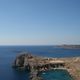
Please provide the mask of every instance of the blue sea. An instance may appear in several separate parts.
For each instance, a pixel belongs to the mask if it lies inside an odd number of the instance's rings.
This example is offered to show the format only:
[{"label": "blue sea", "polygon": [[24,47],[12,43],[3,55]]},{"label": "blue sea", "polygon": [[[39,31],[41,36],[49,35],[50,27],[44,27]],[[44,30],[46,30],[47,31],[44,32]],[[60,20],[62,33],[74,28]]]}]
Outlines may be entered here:
[{"label": "blue sea", "polygon": [[[16,70],[12,68],[12,64],[14,61],[17,55],[18,56],[20,54],[22,53],[20,52],[26,51],[32,53],[34,55],[42,56],[47,57],[70,57],[75,56],[73,57],[78,56],[80,56],[80,49],[65,49],[53,46],[0,46],[0,80],[29,80],[29,73],[26,71],[16,71]],[[65,71],[59,70],[55,70],[57,71],[48,71],[44,73],[44,72],[40,75],[42,76],[44,80],[72,80],[70,75]]]}]

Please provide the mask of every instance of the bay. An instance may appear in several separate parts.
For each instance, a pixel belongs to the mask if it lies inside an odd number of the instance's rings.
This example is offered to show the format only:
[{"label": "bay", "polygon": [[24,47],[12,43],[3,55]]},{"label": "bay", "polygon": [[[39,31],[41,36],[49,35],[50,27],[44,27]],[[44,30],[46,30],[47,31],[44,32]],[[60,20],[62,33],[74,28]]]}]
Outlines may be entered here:
[{"label": "bay", "polygon": [[[29,80],[29,76],[28,72],[24,71],[16,71],[16,70],[12,68],[12,64],[14,61],[16,57],[17,56],[21,54],[21,52],[26,51],[32,53],[34,55],[46,57],[71,57],[80,56],[80,50],[78,49],[66,49],[60,48],[53,46],[0,46],[0,80]],[[50,74],[49,77],[52,79],[50,80],[54,80]],[[65,78],[64,80],[66,80]],[[68,75],[67,76],[68,78]]]}]

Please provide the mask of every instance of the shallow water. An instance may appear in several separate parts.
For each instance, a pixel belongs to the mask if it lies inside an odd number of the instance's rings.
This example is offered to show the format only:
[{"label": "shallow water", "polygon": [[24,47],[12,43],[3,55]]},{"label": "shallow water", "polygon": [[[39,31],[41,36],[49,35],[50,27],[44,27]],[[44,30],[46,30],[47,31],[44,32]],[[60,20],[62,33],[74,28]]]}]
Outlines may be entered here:
[{"label": "shallow water", "polygon": [[72,78],[66,70],[52,70],[44,72],[41,74],[41,77],[45,80],[74,80]]},{"label": "shallow water", "polygon": [[[57,48],[53,46],[0,46],[0,80],[29,80],[29,74],[27,72],[23,71],[24,72],[18,71],[17,71],[13,69],[12,68],[11,66],[16,56],[20,54],[19,52],[23,51],[27,51],[33,53],[31,54],[41,56],[50,57],[67,57],[76,56],[80,56],[80,50],[74,49],[76,50],[71,49],[73,50],[70,49],[70,50],[67,49]],[[52,79],[54,76],[51,76],[51,72],[49,72],[45,74],[47,74],[50,73],[48,77],[51,78],[51,80],[56,80],[54,79],[56,78]],[[65,79],[64,79],[62,75],[64,75],[60,73],[62,72],[59,72],[61,76],[61,78],[62,79],[56,79],[57,80],[67,80]],[[67,77],[65,78],[68,78],[68,74]],[[56,71],[55,74],[57,74]],[[47,77],[48,76],[44,75],[45,76]],[[59,78],[60,78],[60,76],[58,76]]]}]

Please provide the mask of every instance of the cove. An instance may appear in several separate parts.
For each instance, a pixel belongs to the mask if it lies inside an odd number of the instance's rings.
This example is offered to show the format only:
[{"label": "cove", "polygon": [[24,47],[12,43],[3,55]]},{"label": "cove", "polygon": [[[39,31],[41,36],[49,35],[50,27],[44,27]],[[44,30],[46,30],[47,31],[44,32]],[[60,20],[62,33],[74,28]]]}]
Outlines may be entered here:
[{"label": "cove", "polygon": [[40,75],[43,79],[44,80],[74,80],[69,74],[66,70],[61,70],[57,69],[55,70],[51,70],[40,73]]}]

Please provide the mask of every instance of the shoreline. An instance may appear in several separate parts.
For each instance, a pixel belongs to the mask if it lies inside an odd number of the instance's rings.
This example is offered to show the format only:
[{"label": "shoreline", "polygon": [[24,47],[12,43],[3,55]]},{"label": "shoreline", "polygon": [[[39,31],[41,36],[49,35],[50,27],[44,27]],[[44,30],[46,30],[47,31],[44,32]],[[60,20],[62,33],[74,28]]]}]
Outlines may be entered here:
[{"label": "shoreline", "polygon": [[76,57],[62,58],[52,58],[44,57],[34,56],[30,54],[26,53],[27,54],[22,54],[16,57],[15,62],[14,60],[13,66],[14,68],[23,69],[23,71],[26,67],[30,74],[30,80],[41,80],[43,79],[39,76],[39,72],[44,71],[50,70],[53,69],[66,69],[69,73],[74,79],[75,80],[79,80],[80,78],[80,57]]},{"label": "shoreline", "polygon": [[69,73],[74,79],[75,80],[80,80],[80,57],[71,57],[69,58],[61,58],[61,60],[64,60],[66,65],[64,66],[68,69],[67,70]]}]

